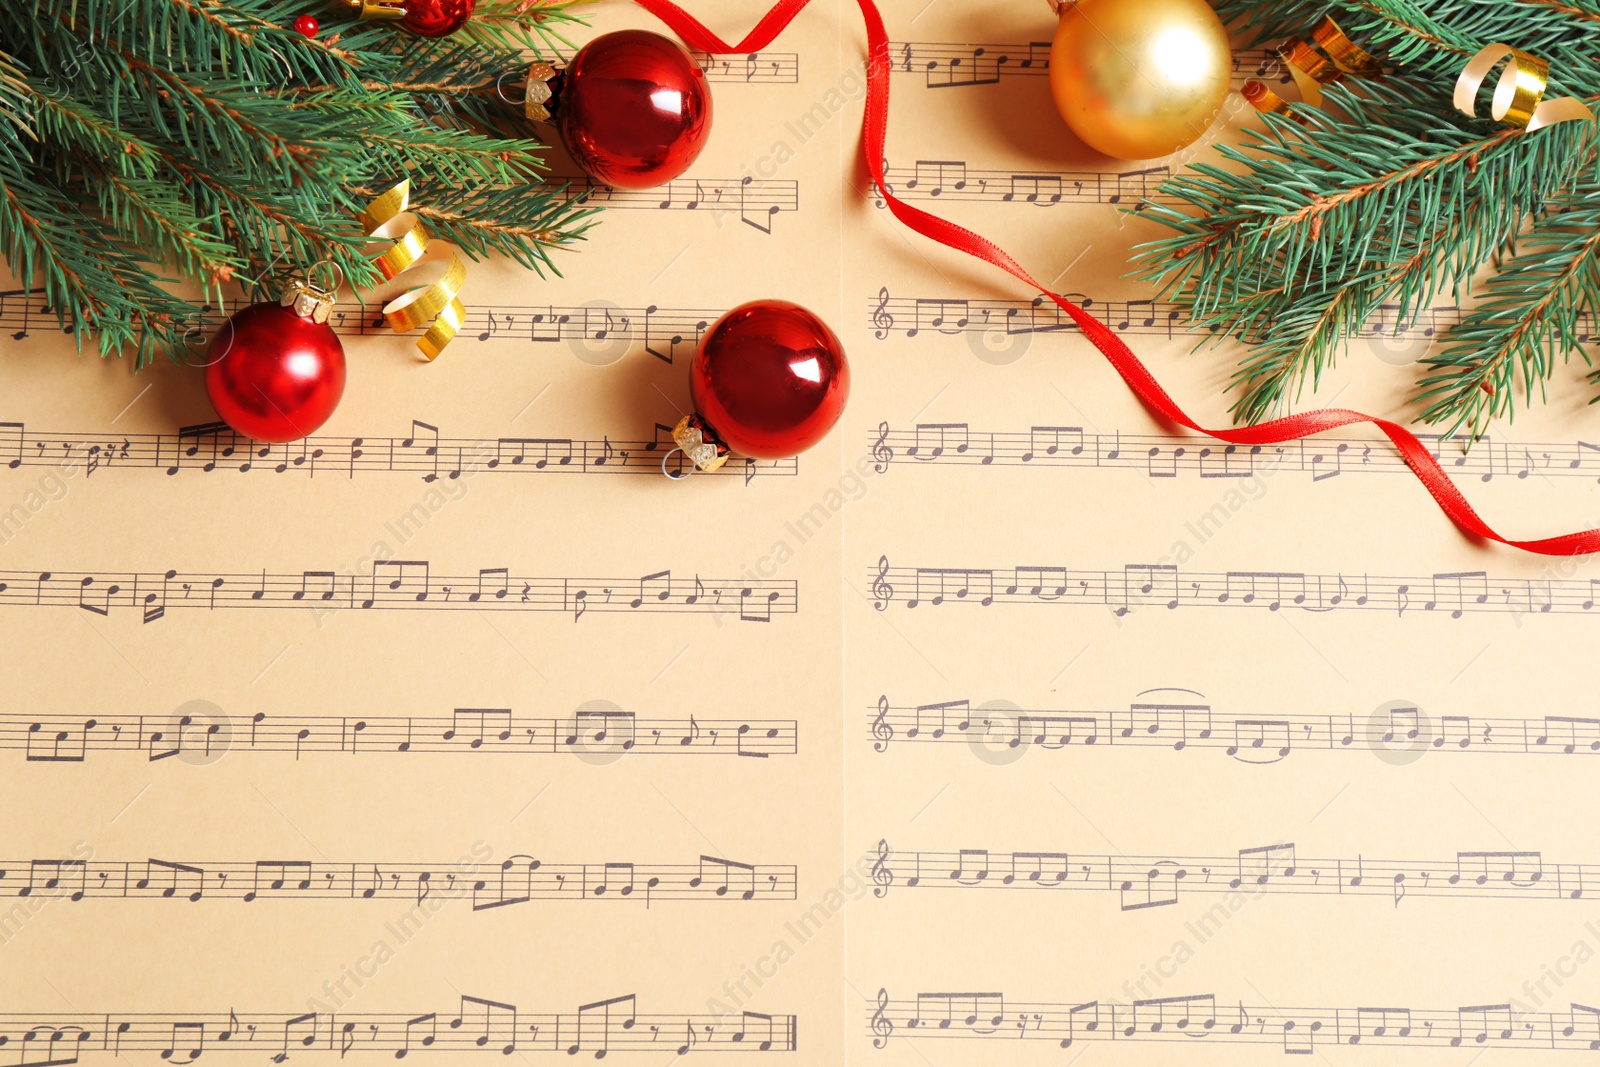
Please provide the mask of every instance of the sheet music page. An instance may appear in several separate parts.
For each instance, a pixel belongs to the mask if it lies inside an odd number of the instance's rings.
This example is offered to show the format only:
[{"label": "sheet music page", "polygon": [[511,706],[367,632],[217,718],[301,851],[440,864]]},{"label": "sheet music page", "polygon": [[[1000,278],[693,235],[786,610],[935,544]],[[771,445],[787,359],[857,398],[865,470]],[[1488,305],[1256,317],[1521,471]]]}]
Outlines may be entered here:
[{"label": "sheet music page", "polygon": [[[841,875],[839,528],[816,530],[779,569],[760,569],[776,537],[839,479],[836,448],[674,484],[660,473],[670,427],[688,407],[687,366],[701,331],[729,306],[782,295],[840,323],[837,160],[856,119],[840,116],[774,178],[744,181],[781,115],[800,112],[839,78],[839,18],[819,5],[768,54],[705,61],[715,100],[715,132],[695,168],[666,189],[595,197],[609,211],[551,279],[502,261],[469,266],[466,329],[432,366],[345,294],[334,317],[351,365],[342,407],[309,441],[256,450],[215,425],[198,372],[79,356],[33,297],[5,296],[0,423],[0,605],[7,631],[0,796],[13,817],[0,850],[0,1055],[9,1063],[316,1060],[609,1057],[662,1064],[716,1050],[838,1059],[842,922],[802,916]],[[600,4],[574,44],[628,24],[661,29],[632,5]],[[704,15],[732,25],[745,6],[713,2]],[[552,149],[556,175],[579,172]]]},{"label": "sheet music page", "polygon": [[[431,367],[346,294],[335,315],[351,377],[335,417],[304,443],[257,446],[219,426],[194,369],[97,360],[13,279],[0,299],[0,610],[6,622],[0,796],[12,817],[0,848],[0,1059],[7,1063],[377,1061],[393,1057],[601,1057],[662,1066],[711,1053],[771,1055],[804,1064],[1252,1062],[1312,1053],[1334,1063],[1491,1063],[1600,1046],[1599,844],[1583,816],[1600,721],[1587,669],[1600,569],[1468,545],[1372,434],[1240,451],[1157,424],[1057,312],[989,269],[900,229],[873,197],[859,154],[865,46],[855,4],[818,0],[763,54],[703,58],[716,100],[713,137],[687,175],[649,193],[596,189],[555,149],[551,169],[610,210],[553,279],[498,261],[469,267],[467,329]],[[1046,7],[893,0],[882,5],[895,44],[889,176],[898,194],[981,231],[1118,329],[1202,422],[1223,426],[1233,348],[1196,355],[1175,309],[1126,276],[1130,247],[1160,231],[1127,213],[1182,161],[1120,163],[1078,149],[1049,105]],[[852,360],[853,398],[839,428],[799,460],[743,462],[678,485],[660,474],[698,336],[727,308],[765,296],[801,302],[836,328]],[[1525,534],[1596,523],[1600,440],[1579,400],[1563,399],[1442,458],[1484,513]],[[1403,418],[1414,362],[1458,311],[1440,306],[1398,336],[1378,322],[1310,398]],[[754,8],[708,0],[693,12],[728,37],[745,32]],[[651,19],[607,0],[573,41]],[[1238,54],[1238,77],[1282,78],[1259,49]],[[1250,122],[1236,94],[1218,139]]]},{"label": "sheet music page", "polygon": [[[844,525],[847,839],[876,860],[875,897],[851,913],[847,948],[853,1063],[1254,1063],[1311,1053],[1328,1063],[1499,1063],[1598,1047],[1594,836],[1576,815],[1600,740],[1588,663],[1600,570],[1466,544],[1375,434],[1357,432],[1251,453],[1156,424],[1067,318],[991,269],[898,232],[884,210],[851,200],[845,226],[869,236],[847,271],[847,343],[864,372],[846,418],[845,467],[864,462],[869,488]],[[1184,160],[1216,158],[1207,144],[1171,161],[1115,162],[1074,146],[1050,106],[1045,60],[1054,26],[1043,5],[888,4],[896,60],[888,152],[896,194],[980,231],[1122,334],[1179,402],[1205,425],[1228,425],[1223,391],[1237,346],[1193,355],[1175,308],[1126,275],[1130,247],[1166,232],[1121,212]],[[1483,512],[1532,535],[1591,524],[1597,513],[1595,431],[1573,368],[1564,397],[1444,463]],[[1333,403],[1408,421],[1413,365],[1456,311],[1441,306],[1396,338],[1393,319],[1358,339],[1306,407]],[[1254,115],[1235,92],[1211,140],[1236,139]],[[1236,77],[1287,81],[1261,52],[1239,52]]]}]

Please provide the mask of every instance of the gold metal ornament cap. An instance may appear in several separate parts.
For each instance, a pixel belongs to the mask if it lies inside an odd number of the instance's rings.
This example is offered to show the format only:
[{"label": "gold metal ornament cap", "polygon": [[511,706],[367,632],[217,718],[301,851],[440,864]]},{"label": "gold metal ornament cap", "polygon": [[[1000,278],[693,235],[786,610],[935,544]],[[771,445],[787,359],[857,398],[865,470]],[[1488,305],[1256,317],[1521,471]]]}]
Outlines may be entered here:
[{"label": "gold metal ornament cap", "polygon": [[334,292],[315,286],[305,278],[291,278],[280,293],[280,304],[293,310],[295,314],[303,318],[308,318],[317,323],[326,323],[336,302]]},{"label": "gold metal ornament cap", "polygon": [[346,6],[365,19],[399,20],[405,18],[406,14],[403,0],[344,0]]},{"label": "gold metal ornament cap", "polygon": [[699,471],[714,472],[725,464],[731,451],[697,413],[682,417],[671,433],[675,442]]},{"label": "gold metal ornament cap", "polygon": [[549,121],[552,117],[547,105],[554,95],[549,83],[558,74],[554,66],[544,62],[535,62],[530,66],[527,77],[524,110],[526,117],[535,121]]}]

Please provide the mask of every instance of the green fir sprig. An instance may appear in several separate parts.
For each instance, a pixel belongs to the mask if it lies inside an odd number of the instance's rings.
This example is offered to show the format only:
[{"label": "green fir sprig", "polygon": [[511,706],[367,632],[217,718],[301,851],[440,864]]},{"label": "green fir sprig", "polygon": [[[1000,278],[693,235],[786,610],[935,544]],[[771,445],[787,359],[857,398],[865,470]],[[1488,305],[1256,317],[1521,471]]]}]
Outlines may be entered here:
[{"label": "green fir sprig", "polygon": [[363,22],[340,4],[318,12],[320,32],[310,40],[292,28],[305,0],[28,0],[0,6],[0,251],[21,283],[37,289],[65,328],[93,336],[103,355],[131,351],[141,365],[161,349],[180,356],[204,304],[219,304],[229,283],[240,283],[253,298],[270,293],[277,276],[330,258],[358,288],[380,281],[369,259],[375,250],[355,221],[364,203],[405,177],[413,180],[413,200],[437,237],[456,242],[472,259],[500,253],[535,271],[556,270],[551,252],[580,238],[593,212],[544,181],[543,143],[498,86],[515,87],[532,58],[550,56],[575,18],[570,0],[504,0],[482,4],[464,30],[438,41],[412,36],[390,21]]},{"label": "green fir sprig", "polygon": [[[1135,261],[1142,275],[1189,309],[1192,321],[1216,338],[1237,337],[1249,348],[1233,378],[1235,418],[1252,423],[1287,412],[1306,385],[1314,387],[1357,331],[1409,329],[1442,292],[1468,307],[1442,351],[1428,358],[1417,395],[1423,420],[1472,435],[1542,391],[1553,369],[1572,354],[1587,360],[1588,325],[1600,308],[1596,269],[1600,248],[1580,232],[1600,212],[1595,126],[1577,121],[1529,132],[1455,112],[1450,95],[1465,59],[1490,42],[1508,42],[1552,61],[1550,95],[1572,94],[1600,106],[1600,0],[1293,0],[1271,5],[1250,0],[1217,0],[1217,11],[1249,40],[1305,35],[1323,13],[1331,14],[1350,37],[1384,59],[1390,75],[1329,86],[1322,107],[1294,104],[1305,123],[1267,114],[1238,147],[1221,147],[1222,165],[1198,164],[1163,184],[1163,199],[1142,209],[1174,234],[1138,247]],[[1500,268],[1478,293],[1471,290],[1474,277],[1492,263]]]}]

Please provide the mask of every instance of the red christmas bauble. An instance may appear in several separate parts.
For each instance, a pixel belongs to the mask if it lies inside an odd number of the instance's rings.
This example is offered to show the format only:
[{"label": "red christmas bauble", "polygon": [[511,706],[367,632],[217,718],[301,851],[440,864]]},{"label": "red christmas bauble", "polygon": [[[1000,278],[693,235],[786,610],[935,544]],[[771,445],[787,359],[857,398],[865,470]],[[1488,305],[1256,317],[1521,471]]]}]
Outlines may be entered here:
[{"label": "red christmas bauble", "polygon": [[695,58],[675,40],[644,30],[624,30],[601,35],[582,48],[562,73],[554,109],[561,138],[577,163],[598,182],[622,188],[646,188],[672,181],[698,157],[710,133],[713,103],[705,75]]},{"label": "red christmas bauble", "polygon": [[342,395],[347,376],[342,344],[332,328],[277,303],[258,303],[232,315],[212,344],[226,349],[206,367],[205,379],[208,396],[220,417],[239,434],[264,442],[286,442],[301,438],[317,430],[334,411]]},{"label": "red christmas bauble", "polygon": [[466,23],[471,16],[475,5],[475,0],[405,0],[404,26],[418,35],[433,38],[444,37],[454,32]]},{"label": "red christmas bauble", "polygon": [[319,28],[319,22],[314,16],[306,14],[298,16],[294,21],[293,28],[307,38],[315,38]]},{"label": "red christmas bauble", "polygon": [[718,439],[735,453],[757,458],[785,458],[812,447],[831,430],[842,414],[849,394],[850,374],[841,343],[828,326],[809,310],[787,301],[765,300],[743,304],[722,316],[704,336],[690,365],[690,389],[695,411]]}]

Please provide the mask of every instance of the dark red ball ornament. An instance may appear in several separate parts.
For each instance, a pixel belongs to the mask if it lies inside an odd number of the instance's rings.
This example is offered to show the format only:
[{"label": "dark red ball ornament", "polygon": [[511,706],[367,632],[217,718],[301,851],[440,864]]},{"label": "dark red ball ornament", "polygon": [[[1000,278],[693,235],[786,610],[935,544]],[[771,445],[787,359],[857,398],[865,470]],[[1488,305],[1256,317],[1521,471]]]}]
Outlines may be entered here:
[{"label": "dark red ball ornament", "polygon": [[334,302],[330,294],[298,279],[286,288],[279,303],[258,303],[233,314],[213,341],[213,358],[204,371],[207,393],[218,414],[233,430],[256,441],[285,442],[299,439],[317,430],[337,408],[346,381],[346,365],[341,341],[326,321]]},{"label": "dark red ball ornament", "polygon": [[[596,181],[620,188],[646,188],[663,184],[682,174],[699,155],[709,135],[712,117],[712,100],[706,76],[695,58],[677,41],[644,30],[623,30],[602,35],[585,45],[542,94],[548,102],[562,140],[576,162]],[[530,94],[542,87],[530,84]]]},{"label": "dark red ball ornament", "polygon": [[674,430],[674,440],[697,469],[710,471],[722,466],[731,452],[762,459],[788,458],[813,446],[828,433],[842,415],[850,390],[849,368],[839,339],[821,319],[803,307],[779,299],[744,303],[718,319],[702,338],[690,367],[690,390],[695,413],[682,419]]},{"label": "dark red ball ornament", "polygon": [[475,0],[405,0],[403,26],[421,36],[433,38],[444,37],[456,31],[470,19],[475,6]]},{"label": "dark red ball ornament", "polygon": [[319,31],[319,22],[314,16],[307,14],[299,15],[294,21],[293,28],[308,39],[314,39]]}]

